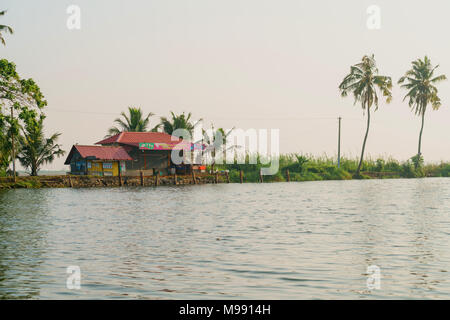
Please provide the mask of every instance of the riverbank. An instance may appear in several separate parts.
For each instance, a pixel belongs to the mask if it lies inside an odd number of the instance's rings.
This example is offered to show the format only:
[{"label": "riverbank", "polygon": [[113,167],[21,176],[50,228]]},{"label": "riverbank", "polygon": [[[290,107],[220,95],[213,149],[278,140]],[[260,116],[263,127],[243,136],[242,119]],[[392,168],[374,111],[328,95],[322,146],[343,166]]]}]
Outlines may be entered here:
[{"label": "riverbank", "polygon": [[[373,159],[369,157],[363,161],[360,176],[356,178],[356,173],[360,159],[341,157],[339,168],[335,157],[317,157],[309,155],[291,154],[286,155],[280,155],[278,160],[279,166],[278,172],[271,176],[263,176],[264,182],[307,181],[334,180],[367,179],[384,179],[407,178],[438,177],[450,177],[450,163],[445,162],[437,163],[428,163],[424,164],[422,158],[417,164],[415,157],[403,162],[397,160],[390,157],[380,157]],[[260,182],[260,171],[263,165],[259,164],[225,164],[227,165],[216,165],[214,169],[223,170],[228,170],[231,182],[240,182],[241,170],[244,177],[244,182]],[[249,156],[247,156],[246,163],[249,163]],[[257,157],[259,163],[261,158]]]},{"label": "riverbank", "polygon": [[[275,175],[260,176],[262,165],[258,164],[235,164],[217,165],[212,168],[208,166],[208,170],[218,171],[218,175],[205,173],[195,174],[195,183],[193,176],[189,175],[155,177],[157,176],[131,177],[125,176],[121,178],[115,177],[82,176],[68,175],[44,175],[36,177],[24,176],[17,177],[15,184],[10,177],[0,177],[0,189],[31,188],[79,188],[102,187],[141,186],[178,185],[224,183],[228,182],[235,183],[286,182],[318,181],[327,180],[349,180],[356,179],[355,175],[358,164],[358,159],[342,158],[338,168],[334,158],[324,157],[316,157],[293,154],[291,155],[280,155],[279,160],[279,169]],[[361,174],[357,179],[389,179],[435,177],[450,177],[450,163],[428,164],[420,163],[417,167],[412,160],[401,162],[391,158],[377,158],[376,160],[368,159],[363,162]]]},{"label": "riverbank", "polygon": [[171,176],[159,177],[153,176],[133,177],[124,176],[120,178],[118,177],[79,176],[70,175],[26,177],[17,177],[15,182],[10,178],[0,178],[0,189],[40,188],[90,188],[109,187],[132,186],[148,186],[171,185],[182,185],[199,184],[218,183],[227,182],[226,177],[220,175],[216,176],[203,174],[195,176],[195,182],[193,176]]},{"label": "riverbank", "polygon": [[[73,176],[65,175],[55,176],[17,177],[16,182],[12,181],[12,178],[0,178],[0,190],[11,189],[64,188],[93,188],[116,187],[133,187],[142,186],[147,187],[202,184],[229,183],[241,183],[240,171],[233,170],[229,172],[229,178],[224,174],[213,175],[205,174],[196,176],[194,181],[192,176],[165,176],[156,178],[155,176],[146,176],[141,179],[140,177],[121,177]],[[337,169],[337,176],[335,172],[328,172],[325,174],[316,173],[307,175],[302,175],[298,173],[285,171],[285,176],[280,172],[272,176],[263,176],[262,181],[258,173],[242,173],[242,183],[255,183],[294,182],[316,181],[339,180],[354,180],[355,178],[350,174],[341,169]],[[391,179],[420,178],[418,177],[405,177],[393,172],[362,172],[363,179]],[[441,175],[427,175],[426,177],[444,177]]]}]

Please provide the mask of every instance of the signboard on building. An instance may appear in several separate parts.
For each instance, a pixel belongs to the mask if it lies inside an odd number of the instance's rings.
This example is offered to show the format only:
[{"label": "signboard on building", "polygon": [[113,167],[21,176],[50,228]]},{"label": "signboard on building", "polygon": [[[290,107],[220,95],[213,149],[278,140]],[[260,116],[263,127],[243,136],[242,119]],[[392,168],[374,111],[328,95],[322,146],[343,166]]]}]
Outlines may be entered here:
[{"label": "signboard on building", "polygon": [[198,149],[202,149],[202,145],[198,144],[195,144],[187,142],[175,142],[171,143],[139,143],[139,149],[142,150],[177,150],[188,149],[193,150],[195,145]]}]

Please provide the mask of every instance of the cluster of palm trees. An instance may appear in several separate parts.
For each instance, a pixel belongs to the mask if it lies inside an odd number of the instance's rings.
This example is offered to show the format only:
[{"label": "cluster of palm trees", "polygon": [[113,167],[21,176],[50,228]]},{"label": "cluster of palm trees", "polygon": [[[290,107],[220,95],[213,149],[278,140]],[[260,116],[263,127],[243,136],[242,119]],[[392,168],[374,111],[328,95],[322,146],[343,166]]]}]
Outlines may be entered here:
[{"label": "cluster of palm trees", "polygon": [[[378,95],[380,92],[388,104],[392,99],[392,77],[380,75],[375,61],[374,54],[364,56],[360,62],[351,66],[349,74],[344,78],[339,87],[342,97],[346,97],[350,92],[354,97],[354,104],[360,104],[363,110],[367,112],[367,125],[362,147],[360,159],[355,176],[359,178],[362,165],[370,124],[371,108],[378,109],[379,101]],[[412,68],[405,73],[398,81],[402,88],[408,90],[403,100],[408,99],[408,105],[416,114],[421,117],[421,126],[418,145],[418,154],[413,158],[416,170],[421,163],[422,155],[421,151],[425,112],[429,104],[434,111],[440,108],[441,102],[438,94],[438,90],[435,85],[440,82],[447,79],[445,75],[434,75],[438,66],[433,66],[429,58],[425,55],[424,59],[418,59],[412,62]]]},{"label": "cluster of palm trees", "polygon": [[[128,107],[128,114],[122,111],[121,117],[114,120],[115,126],[111,127],[105,137],[109,137],[124,132],[163,132],[168,134],[177,136],[177,129],[182,129],[187,130],[192,138],[194,129],[201,119],[195,122],[191,120],[192,114],[188,113],[175,114],[174,112],[170,112],[170,118],[164,117],[160,117],[160,122],[150,129],[150,119],[155,113],[144,114],[141,108],[135,107]],[[214,171],[216,156],[220,156],[217,152],[224,152],[238,147],[234,145],[230,146],[226,146],[227,140],[234,128],[227,130],[220,128],[216,128],[212,124],[210,129],[206,130],[202,128],[202,137],[200,141],[194,141],[197,143],[202,143],[205,147],[205,155],[211,157],[211,167]]]},{"label": "cluster of palm trees", "polygon": [[145,114],[141,108],[137,107],[128,107],[128,115],[124,112],[121,113],[121,117],[114,120],[115,126],[111,127],[108,131],[107,137],[115,135],[121,132],[156,132],[160,131],[171,135],[176,134],[176,129],[185,129],[192,135],[194,128],[201,119],[196,122],[191,121],[192,114],[184,112],[178,115],[171,111],[171,118],[161,117],[159,123],[149,129],[150,123],[150,118],[156,114],[152,113]]}]

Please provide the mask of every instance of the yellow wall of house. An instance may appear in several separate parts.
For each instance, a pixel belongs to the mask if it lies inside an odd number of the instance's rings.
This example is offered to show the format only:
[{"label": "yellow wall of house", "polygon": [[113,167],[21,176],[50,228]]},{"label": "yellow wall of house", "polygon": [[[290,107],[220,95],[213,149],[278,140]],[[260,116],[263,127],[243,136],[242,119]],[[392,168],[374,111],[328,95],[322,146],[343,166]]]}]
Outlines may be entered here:
[{"label": "yellow wall of house", "polygon": [[119,165],[117,161],[92,161],[88,160],[88,175],[101,176],[118,176],[119,174]]}]

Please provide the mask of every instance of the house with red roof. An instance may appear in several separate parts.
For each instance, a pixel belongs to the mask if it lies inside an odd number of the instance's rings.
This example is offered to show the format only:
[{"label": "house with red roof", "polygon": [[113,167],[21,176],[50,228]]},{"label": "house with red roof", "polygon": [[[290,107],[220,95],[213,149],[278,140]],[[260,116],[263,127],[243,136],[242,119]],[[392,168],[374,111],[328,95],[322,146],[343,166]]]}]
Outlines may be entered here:
[{"label": "house with red roof", "polygon": [[66,165],[70,165],[70,171],[72,174],[83,175],[114,176],[119,176],[119,170],[124,168],[126,161],[131,161],[133,160],[123,147],[113,146],[96,146],[74,145],[69,153],[65,163]]},{"label": "house with red roof", "polygon": [[204,169],[204,167],[197,165],[193,165],[191,161],[184,161],[180,164],[174,162],[171,158],[173,150],[179,150],[178,154],[182,160],[185,149],[194,149],[194,144],[183,140],[177,137],[161,132],[123,132],[107,138],[95,143],[95,146],[88,146],[74,145],[65,162],[66,165],[70,165],[72,174],[110,176],[118,176],[119,174],[131,176],[138,176],[142,171],[144,175],[152,175],[156,173],[163,175],[174,173],[188,173],[192,170]]}]

